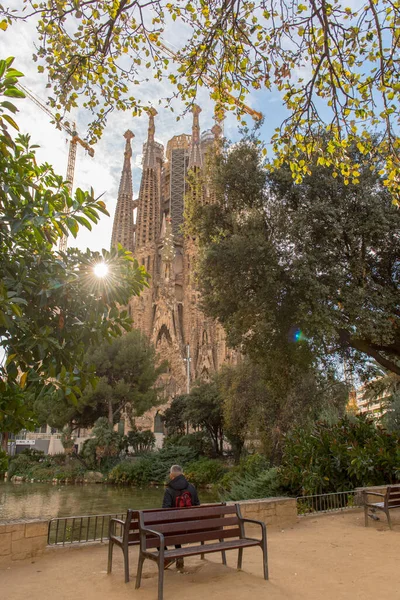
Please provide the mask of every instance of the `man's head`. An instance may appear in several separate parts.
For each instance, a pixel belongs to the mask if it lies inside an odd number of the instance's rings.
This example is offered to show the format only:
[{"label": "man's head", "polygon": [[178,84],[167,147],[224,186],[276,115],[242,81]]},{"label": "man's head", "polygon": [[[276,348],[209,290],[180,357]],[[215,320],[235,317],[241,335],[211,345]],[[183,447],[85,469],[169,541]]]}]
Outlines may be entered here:
[{"label": "man's head", "polygon": [[173,465],[170,469],[170,479],[173,479],[177,477],[178,476],[183,474],[183,470],[181,466],[177,465]]}]

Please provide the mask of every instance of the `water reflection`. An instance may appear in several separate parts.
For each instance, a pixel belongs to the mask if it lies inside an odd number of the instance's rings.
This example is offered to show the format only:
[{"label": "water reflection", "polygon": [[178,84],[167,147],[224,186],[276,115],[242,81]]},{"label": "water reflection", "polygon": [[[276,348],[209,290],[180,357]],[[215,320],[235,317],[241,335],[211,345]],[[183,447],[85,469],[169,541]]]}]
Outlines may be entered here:
[{"label": "water reflection", "polygon": [[[60,485],[23,483],[19,484],[5,483],[0,483],[0,520],[26,518],[45,518],[81,515],[116,513],[124,512],[128,507],[140,509],[157,507],[161,505],[164,490],[163,486],[139,489],[130,487],[121,487],[91,484],[85,485]],[[203,502],[216,500],[213,495],[203,491],[200,495]]]}]

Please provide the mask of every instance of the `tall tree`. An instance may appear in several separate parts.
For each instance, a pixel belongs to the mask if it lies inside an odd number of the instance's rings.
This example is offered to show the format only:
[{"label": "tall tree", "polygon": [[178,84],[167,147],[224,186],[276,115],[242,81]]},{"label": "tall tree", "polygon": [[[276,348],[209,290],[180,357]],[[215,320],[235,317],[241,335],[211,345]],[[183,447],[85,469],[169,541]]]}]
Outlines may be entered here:
[{"label": "tall tree", "polygon": [[304,426],[318,419],[322,411],[333,409],[337,415],[342,416],[347,402],[348,395],[346,386],[335,378],[332,373],[322,372],[311,365],[298,368],[285,362],[282,355],[275,354],[259,363],[252,361],[245,357],[241,364],[224,367],[218,376],[219,389],[223,403],[224,427],[225,434],[231,444],[235,459],[239,461],[245,442],[255,442],[272,464],[280,463],[284,437],[294,426]]},{"label": "tall tree", "polygon": [[125,416],[134,422],[134,417],[140,415],[158,403],[159,391],[156,385],[159,375],[165,371],[166,361],[156,366],[157,357],[154,348],[143,334],[137,330],[132,331],[116,339],[111,343],[104,343],[86,355],[86,363],[92,367],[97,380],[96,387],[88,386],[74,406],[63,398],[56,399],[51,394],[34,402],[34,409],[41,421],[60,428],[68,424],[73,430],[80,427],[91,427],[100,418],[106,418],[111,426]]},{"label": "tall tree", "polygon": [[[207,313],[222,323],[232,344],[259,356],[282,355],[285,365],[308,364],[316,358],[328,360],[339,353],[372,358],[385,368],[399,375],[400,338],[399,287],[400,213],[394,205],[379,173],[353,148],[353,160],[359,163],[359,184],[348,184],[343,176],[332,177],[332,169],[319,163],[309,163],[310,174],[299,184],[294,183],[289,168],[267,173],[262,162],[261,150],[255,139],[249,138],[219,154],[215,159],[214,184],[216,202],[212,205],[198,205],[191,211],[192,229],[202,246],[198,280],[203,293],[203,304]],[[328,147],[331,138],[325,138]]]},{"label": "tall tree", "polygon": [[190,394],[186,395],[186,407],[183,414],[183,418],[195,427],[199,427],[207,432],[211,439],[213,446],[215,455],[222,454],[223,447],[224,429],[222,406],[222,399],[220,395],[216,379],[215,378],[209,382],[198,382],[191,390]]},{"label": "tall tree", "polygon": [[[127,311],[119,311],[132,295],[137,295],[146,284],[146,271],[122,248],[99,252],[81,252],[71,247],[66,253],[57,251],[57,243],[66,232],[76,237],[80,225],[91,230],[91,223],[97,223],[100,214],[108,214],[102,201],[95,198],[93,190],[86,192],[78,189],[74,197],[70,197],[63,178],[56,175],[49,164],[39,165],[35,157],[35,146],[31,145],[29,136],[20,134],[15,137],[11,132],[19,129],[14,117],[18,110],[9,98],[21,98],[24,94],[15,86],[22,74],[12,67],[13,58],[0,61],[0,268],[2,276],[0,284],[0,350],[2,357],[0,368],[0,432],[17,432],[23,427],[32,427],[34,423],[31,400],[41,394],[56,393],[74,404],[83,390],[93,379],[93,373],[83,359],[88,349],[122,334],[123,330],[132,327]],[[100,261],[108,263],[110,276],[104,280],[96,279],[92,269]]]},{"label": "tall tree", "polygon": [[[54,94],[51,103],[61,112],[63,106],[68,111],[82,102],[96,116],[90,128],[94,140],[100,136],[107,117],[113,109],[140,111],[144,104],[132,94],[132,85],[138,85],[150,73],[158,80],[168,77],[179,95],[188,103],[192,102],[200,86],[207,85],[216,101],[231,110],[234,106],[231,93],[242,101],[251,90],[264,89],[280,93],[288,115],[273,138],[277,166],[288,160],[297,181],[307,174],[311,155],[324,158],[336,173],[353,182],[358,180],[358,168],[350,149],[352,144],[357,144],[361,153],[369,154],[374,147],[374,142],[367,129],[371,123],[381,128],[380,153],[386,157],[382,168],[387,176],[386,183],[394,191],[398,190],[399,149],[396,136],[400,113],[399,65],[397,61],[399,6],[390,0],[362,1],[358,6],[338,0],[332,2],[260,0],[198,0],[170,2],[166,0],[108,2],[104,0],[22,0],[23,10],[1,7],[3,30],[17,19],[32,19],[36,24],[39,38],[34,57],[40,72],[45,71]],[[174,62],[164,43],[178,31],[180,43]],[[333,136],[328,151],[315,131],[322,133],[327,127]],[[373,152],[369,159],[374,161],[376,156]]]}]

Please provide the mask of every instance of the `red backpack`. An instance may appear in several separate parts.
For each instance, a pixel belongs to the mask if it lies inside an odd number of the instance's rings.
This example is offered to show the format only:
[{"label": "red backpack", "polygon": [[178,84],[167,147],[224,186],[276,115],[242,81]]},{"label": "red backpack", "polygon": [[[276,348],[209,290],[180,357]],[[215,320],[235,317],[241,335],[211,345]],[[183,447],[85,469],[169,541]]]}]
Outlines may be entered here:
[{"label": "red backpack", "polygon": [[178,508],[183,508],[192,507],[192,499],[191,494],[188,490],[184,490],[183,493],[175,498],[175,507]]}]

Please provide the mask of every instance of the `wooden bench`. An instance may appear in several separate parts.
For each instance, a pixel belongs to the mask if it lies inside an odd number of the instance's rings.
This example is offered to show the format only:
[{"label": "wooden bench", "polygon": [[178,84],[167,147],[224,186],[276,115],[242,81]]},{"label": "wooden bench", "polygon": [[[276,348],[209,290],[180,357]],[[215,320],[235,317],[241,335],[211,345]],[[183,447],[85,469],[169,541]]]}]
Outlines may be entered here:
[{"label": "wooden bench", "polygon": [[[372,514],[376,510],[382,510],[386,515],[390,529],[392,529],[391,520],[389,511],[396,508],[400,508],[400,486],[388,486],[385,494],[366,490],[363,490],[365,520],[365,526],[369,526],[368,518],[380,519],[374,515],[368,513],[368,509],[372,509]],[[372,496],[382,497],[384,499],[380,502],[368,502],[368,496]]]},{"label": "wooden bench", "polygon": [[[158,600],[163,600],[164,564],[165,559],[175,559],[204,554],[238,549],[237,569],[242,569],[243,548],[258,546],[263,550],[263,560],[264,578],[268,580],[267,538],[266,525],[262,522],[249,519],[245,519],[241,516],[239,504],[229,506],[202,506],[189,509],[171,509],[167,515],[164,511],[155,512],[139,511],[139,526],[140,540],[139,557],[136,581],[136,588],[140,587],[144,560],[148,558],[156,562],[158,566]],[[246,537],[244,523],[252,523],[261,527],[262,540]],[[185,545],[184,547],[171,549],[166,548],[177,545]],[[223,554],[223,562],[226,562]]]},{"label": "wooden bench", "polygon": [[[138,520],[139,514],[138,510],[128,509],[125,521],[115,518],[110,519],[109,526],[109,536],[108,559],[107,573],[111,573],[112,569],[113,553],[114,544],[120,547],[123,553],[124,559],[125,583],[129,583],[129,547],[139,545],[140,538]],[[154,509],[148,509],[141,511],[145,514],[157,513],[159,519],[159,514],[167,514],[172,511],[176,512],[177,509],[163,509],[158,508]],[[216,503],[202,506],[211,506],[216,507],[225,506],[225,503]],[[197,507],[190,507],[183,510],[192,510]],[[222,558],[225,565],[226,563],[224,552]],[[172,522],[168,518],[166,522]],[[156,522],[160,523],[160,519]]]}]

